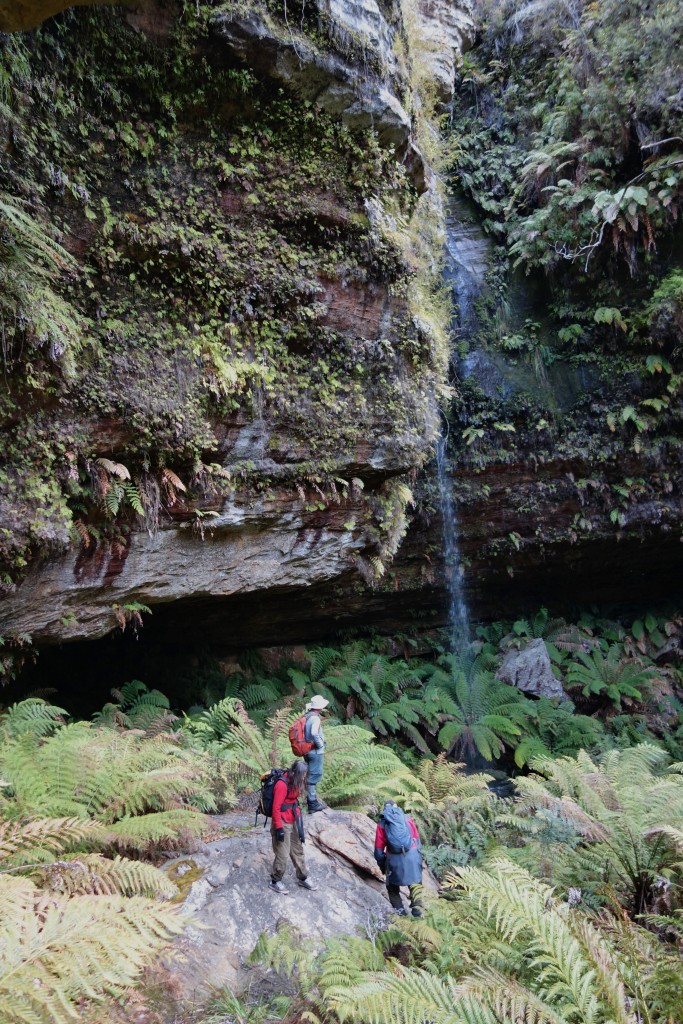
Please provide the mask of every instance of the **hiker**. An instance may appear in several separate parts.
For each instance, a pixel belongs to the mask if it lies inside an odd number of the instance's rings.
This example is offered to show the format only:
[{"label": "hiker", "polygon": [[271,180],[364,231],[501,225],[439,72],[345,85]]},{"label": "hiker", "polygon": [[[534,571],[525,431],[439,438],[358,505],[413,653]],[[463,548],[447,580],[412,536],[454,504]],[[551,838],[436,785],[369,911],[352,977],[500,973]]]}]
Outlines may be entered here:
[{"label": "hiker", "polygon": [[407,913],[403,905],[400,890],[400,886],[408,886],[410,893],[410,906],[414,917],[422,917],[422,908],[420,896],[422,877],[422,868],[421,843],[415,822],[393,801],[387,801],[384,806],[376,830],[374,856],[381,870],[386,873],[386,883],[389,900],[393,909],[402,916]]},{"label": "hiker", "polygon": [[294,755],[304,757],[308,770],[307,795],[307,807],[309,814],[326,809],[326,804],[319,800],[317,794],[317,785],[322,780],[325,744],[322,726],[321,714],[330,702],[320,695],[315,695],[306,706],[305,714],[294,722],[290,730],[290,741]]},{"label": "hiker", "polygon": [[302,816],[299,804],[299,794],[306,781],[307,767],[303,761],[297,759],[275,784],[273,792],[271,835],[273,850],[275,854],[269,887],[279,894],[288,894],[288,890],[281,880],[286,872],[288,856],[292,861],[300,887],[313,891],[318,887],[308,879],[303,846],[305,840]]}]

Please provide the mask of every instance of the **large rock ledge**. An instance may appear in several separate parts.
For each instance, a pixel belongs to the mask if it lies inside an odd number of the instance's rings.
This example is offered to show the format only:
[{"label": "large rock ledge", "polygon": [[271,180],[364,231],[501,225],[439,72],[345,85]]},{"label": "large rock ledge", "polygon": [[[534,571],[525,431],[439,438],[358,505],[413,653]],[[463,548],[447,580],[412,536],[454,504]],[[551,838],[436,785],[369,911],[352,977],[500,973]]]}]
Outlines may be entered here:
[{"label": "large rock ledge", "polygon": [[35,566],[17,590],[2,600],[2,629],[31,634],[36,643],[100,638],[117,627],[117,612],[125,615],[124,605],[136,602],[151,606],[190,599],[219,599],[238,594],[305,589],[348,573],[368,544],[361,532],[344,528],[344,522],[363,513],[352,502],[325,512],[306,512],[305,503],[290,496],[273,500],[259,499],[251,505],[227,501],[218,517],[211,520],[202,540],[192,528],[169,527],[151,535],[141,532],[131,534],[126,549],[103,542],[91,551],[75,551]]},{"label": "large rock ledge", "polygon": [[[305,854],[310,878],[319,888],[313,893],[298,888],[291,864],[285,879],[290,895],[279,896],[268,889],[273,856],[269,829],[254,825],[253,813],[233,812],[213,819],[226,836],[216,841],[202,844],[196,853],[174,859],[166,866],[171,876],[182,884],[183,873],[194,879],[183,907],[191,921],[167,962],[183,1002],[201,1002],[211,990],[228,985],[233,991],[252,990],[264,977],[263,969],[246,963],[262,932],[271,935],[284,926],[291,928],[299,940],[319,948],[329,936],[374,932],[386,924],[391,913],[383,877],[373,858],[375,824],[364,813],[330,810],[305,818],[306,832]],[[426,868],[422,879],[427,893],[435,894],[438,885]]]},{"label": "large rock ledge", "polygon": [[[273,78],[353,129],[374,129],[383,145],[393,148],[403,160],[419,193],[427,190],[429,173],[414,137],[414,117],[409,104],[419,104],[419,98],[410,95],[410,87],[396,54],[395,41],[408,27],[390,24],[375,0],[319,0],[315,7],[330,47],[324,49],[292,25],[274,21],[266,11],[255,8],[246,13],[239,8],[215,14],[212,27],[237,59],[260,74]],[[413,32],[440,102],[445,105],[452,99],[457,63],[462,52],[471,46],[476,32],[472,0],[447,3],[442,0],[428,0],[416,5]]]},{"label": "large rock ledge", "polygon": [[362,41],[377,64],[386,68],[386,77],[371,71],[362,71],[351,55],[345,58],[336,52],[321,49],[302,33],[273,21],[267,13],[256,10],[216,15],[213,22],[215,32],[241,62],[261,75],[273,78],[289,88],[301,99],[311,102],[352,129],[374,129],[383,144],[396,150],[398,156],[404,160],[420,192],[426,191],[426,172],[423,158],[412,138],[411,117],[392,88],[391,78],[395,63],[391,46],[392,32],[373,0],[365,0],[364,4],[350,5],[333,4],[328,13],[328,24],[342,36]]}]

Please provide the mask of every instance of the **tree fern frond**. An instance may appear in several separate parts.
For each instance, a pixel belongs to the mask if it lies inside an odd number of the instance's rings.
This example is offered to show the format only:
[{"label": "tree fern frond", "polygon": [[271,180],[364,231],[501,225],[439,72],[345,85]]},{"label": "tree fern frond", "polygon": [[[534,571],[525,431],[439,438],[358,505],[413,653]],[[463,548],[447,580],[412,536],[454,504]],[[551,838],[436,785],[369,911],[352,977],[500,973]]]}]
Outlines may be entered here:
[{"label": "tree fern frond", "polygon": [[149,864],[116,856],[113,860],[97,854],[72,854],[68,858],[46,866],[39,875],[34,874],[34,878],[40,877],[43,888],[66,895],[85,894],[105,895],[142,896],[169,898],[177,893],[177,888],[163,872]]},{"label": "tree fern frond", "polygon": [[107,833],[112,843],[124,849],[148,850],[162,843],[172,846],[176,841],[199,835],[207,825],[203,815],[188,809],[180,808],[173,810],[168,810],[144,814],[139,816],[125,817],[107,826]]},{"label": "tree fern frond", "polygon": [[54,732],[59,725],[63,723],[66,713],[64,709],[51,705],[44,700],[36,697],[29,697],[0,712],[0,737],[13,738],[28,734],[36,736],[47,736]]}]

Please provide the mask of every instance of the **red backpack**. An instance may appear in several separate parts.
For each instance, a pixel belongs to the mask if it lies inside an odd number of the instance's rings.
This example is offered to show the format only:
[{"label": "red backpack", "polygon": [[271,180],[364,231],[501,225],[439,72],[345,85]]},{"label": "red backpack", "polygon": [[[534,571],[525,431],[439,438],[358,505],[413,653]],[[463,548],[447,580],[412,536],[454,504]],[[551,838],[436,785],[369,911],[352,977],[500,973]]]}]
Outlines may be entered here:
[{"label": "red backpack", "polygon": [[304,756],[314,749],[315,744],[307,740],[305,736],[307,717],[304,715],[295,720],[289,731],[289,736],[292,752],[298,757]]}]

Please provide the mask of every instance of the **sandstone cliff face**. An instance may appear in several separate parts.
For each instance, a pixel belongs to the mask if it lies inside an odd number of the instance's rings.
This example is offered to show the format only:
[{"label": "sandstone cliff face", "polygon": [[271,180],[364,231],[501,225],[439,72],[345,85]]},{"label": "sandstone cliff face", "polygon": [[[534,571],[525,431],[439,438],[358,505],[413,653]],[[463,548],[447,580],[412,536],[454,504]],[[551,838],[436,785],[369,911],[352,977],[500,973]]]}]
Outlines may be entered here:
[{"label": "sandstone cliff face", "polygon": [[292,28],[283,9],[202,6],[194,19],[149,1],[131,11],[76,11],[67,16],[66,32],[50,23],[38,34],[7,45],[14,64],[12,111],[1,154],[11,196],[27,200],[72,257],[53,266],[52,291],[41,299],[50,329],[36,321],[38,279],[28,281],[8,348],[9,392],[2,407],[5,496],[0,515],[8,592],[0,604],[1,634],[30,633],[36,643],[97,637],[118,627],[134,607],[300,593],[343,584],[362,589],[396,550],[406,526],[407,478],[428,458],[435,428],[430,410],[446,374],[447,350],[441,325],[426,306],[441,214],[420,149],[421,102],[410,67],[418,58],[445,90],[443,68],[472,37],[471,11],[465,6],[434,43],[438,9],[427,9],[432,41],[426,53],[410,51],[416,37],[398,7],[330,2],[310,10],[305,25]]}]

